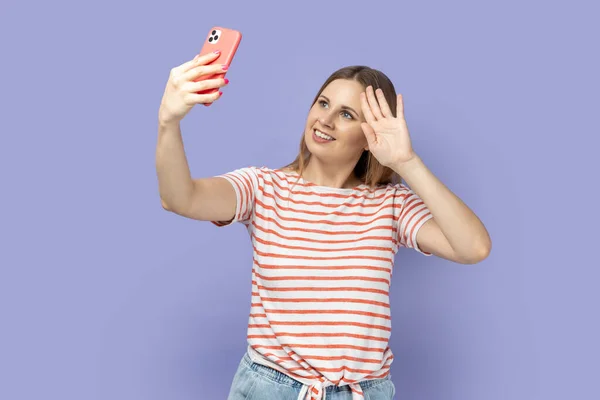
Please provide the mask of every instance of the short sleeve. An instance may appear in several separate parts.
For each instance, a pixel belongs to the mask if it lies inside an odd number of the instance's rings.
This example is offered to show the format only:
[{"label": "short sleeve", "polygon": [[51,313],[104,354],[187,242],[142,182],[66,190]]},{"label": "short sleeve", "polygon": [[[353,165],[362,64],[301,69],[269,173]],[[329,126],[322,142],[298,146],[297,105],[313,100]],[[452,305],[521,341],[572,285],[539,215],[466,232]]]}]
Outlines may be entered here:
[{"label": "short sleeve", "polygon": [[254,167],[244,167],[219,176],[224,178],[231,184],[235,191],[236,199],[236,207],[235,214],[232,220],[228,221],[212,221],[213,224],[219,227],[227,226],[236,222],[240,222],[246,225],[250,223],[253,213],[256,195],[259,185],[259,180],[261,173],[261,169]]},{"label": "short sleeve", "polygon": [[425,204],[417,194],[403,184],[397,184],[394,196],[395,205],[394,210],[395,221],[399,246],[411,248],[429,257],[433,254],[421,250],[418,245],[416,240],[418,231],[423,225],[426,222],[433,217]]}]

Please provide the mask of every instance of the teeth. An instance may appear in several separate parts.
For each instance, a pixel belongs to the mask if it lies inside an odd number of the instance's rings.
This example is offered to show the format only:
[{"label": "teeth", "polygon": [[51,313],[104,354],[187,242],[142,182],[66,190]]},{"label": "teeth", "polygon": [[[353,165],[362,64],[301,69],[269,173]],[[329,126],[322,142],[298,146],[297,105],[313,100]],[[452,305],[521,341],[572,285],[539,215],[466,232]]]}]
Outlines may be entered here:
[{"label": "teeth", "polygon": [[317,130],[315,130],[315,135],[323,139],[330,140],[334,140],[334,138],[321,132]]}]

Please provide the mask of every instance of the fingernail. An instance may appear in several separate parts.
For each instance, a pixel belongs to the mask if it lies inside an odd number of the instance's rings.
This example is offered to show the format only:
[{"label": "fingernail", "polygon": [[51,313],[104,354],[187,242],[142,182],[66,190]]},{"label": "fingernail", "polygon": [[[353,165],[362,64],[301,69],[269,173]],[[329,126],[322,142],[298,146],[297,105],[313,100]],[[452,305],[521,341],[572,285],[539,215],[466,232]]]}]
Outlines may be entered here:
[{"label": "fingernail", "polygon": [[216,50],[215,52],[214,50],[214,54],[219,54],[222,52],[220,50]]},{"label": "fingernail", "polygon": [[219,91],[219,97],[222,96],[223,92]]},{"label": "fingernail", "polygon": [[225,84],[228,84],[229,83],[229,79],[225,78],[224,80]]},{"label": "fingernail", "polygon": [[223,65],[222,69],[225,70],[229,69],[228,68],[228,65]]}]

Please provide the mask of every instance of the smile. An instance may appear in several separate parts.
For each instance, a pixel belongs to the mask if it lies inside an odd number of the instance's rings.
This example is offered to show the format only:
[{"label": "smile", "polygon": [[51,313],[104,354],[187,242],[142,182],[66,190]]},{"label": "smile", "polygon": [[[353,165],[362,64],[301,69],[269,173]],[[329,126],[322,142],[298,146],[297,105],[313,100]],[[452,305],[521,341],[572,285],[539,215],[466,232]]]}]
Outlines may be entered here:
[{"label": "smile", "polygon": [[327,135],[320,131],[315,129],[313,132],[313,136],[317,138],[322,140],[316,140],[320,142],[323,141],[332,141],[337,140],[331,136]]}]

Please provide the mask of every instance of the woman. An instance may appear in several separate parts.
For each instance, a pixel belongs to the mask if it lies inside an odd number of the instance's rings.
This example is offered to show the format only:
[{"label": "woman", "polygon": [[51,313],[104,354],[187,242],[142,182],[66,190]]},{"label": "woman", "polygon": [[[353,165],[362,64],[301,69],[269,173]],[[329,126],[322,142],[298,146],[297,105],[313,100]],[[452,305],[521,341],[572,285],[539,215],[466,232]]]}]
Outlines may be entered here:
[{"label": "woman", "polygon": [[[172,70],[159,110],[159,133],[156,158],[160,195],[164,208],[185,217],[214,222],[218,227],[241,221],[248,228],[253,246],[252,299],[248,330],[248,350],[240,363],[231,387],[229,400],[342,399],[391,399],[396,391],[388,373],[394,356],[388,345],[391,331],[389,292],[394,256],[400,247],[408,247],[427,255],[435,255],[461,264],[474,264],[486,258],[492,248],[488,232],[476,215],[432,174],[412,148],[403,110],[403,100],[383,73],[365,66],[347,67],[335,72],[321,87],[310,109],[301,139],[300,153],[294,162],[282,169],[247,167],[216,177],[192,180],[184,152],[179,123],[195,104],[209,104],[219,99],[221,92],[200,96],[197,91],[225,86],[228,81],[220,78],[195,82],[199,76],[222,72],[222,65],[207,65],[217,56],[207,55],[187,62]],[[411,189],[399,182],[401,176]]]}]

